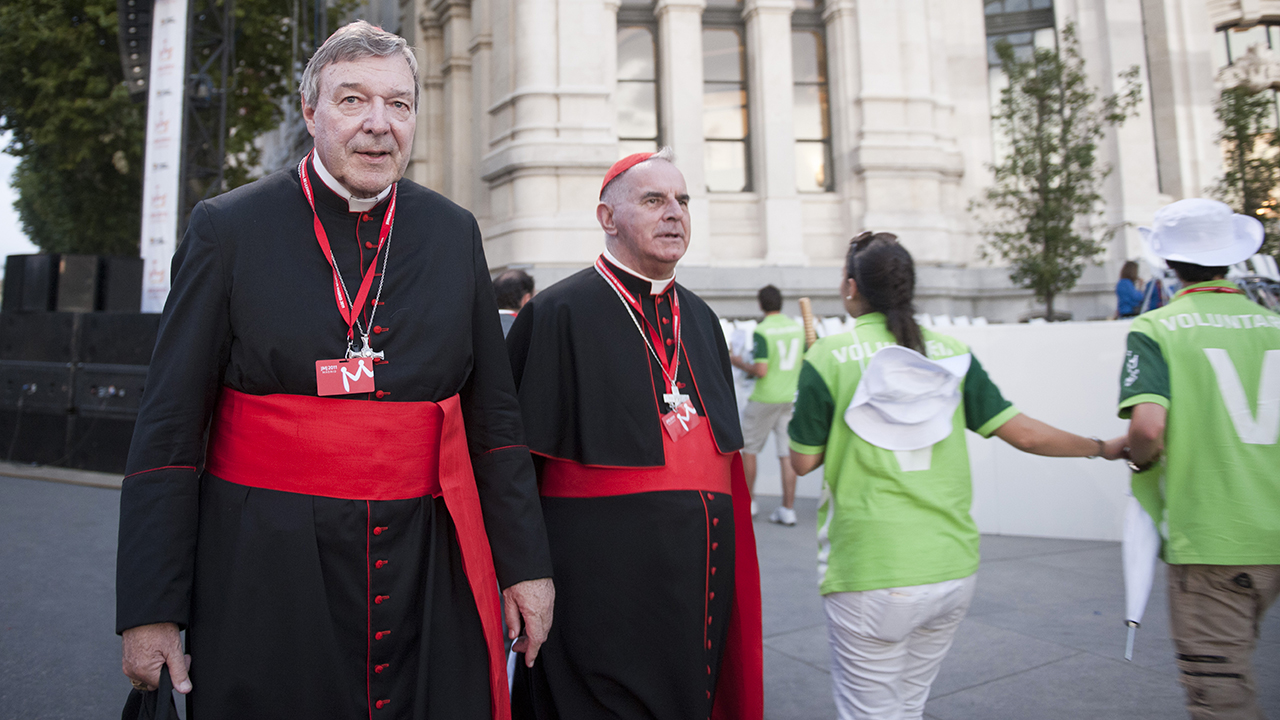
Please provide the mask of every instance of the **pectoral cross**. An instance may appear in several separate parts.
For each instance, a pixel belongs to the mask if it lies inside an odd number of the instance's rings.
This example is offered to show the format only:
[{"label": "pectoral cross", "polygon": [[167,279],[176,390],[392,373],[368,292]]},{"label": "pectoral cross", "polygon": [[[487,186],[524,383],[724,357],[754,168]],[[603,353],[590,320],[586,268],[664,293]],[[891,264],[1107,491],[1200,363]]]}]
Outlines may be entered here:
[{"label": "pectoral cross", "polygon": [[663,395],[663,401],[668,404],[672,411],[673,411],[682,404],[689,401],[689,396],[678,392],[677,388],[673,382],[671,392]]},{"label": "pectoral cross", "polygon": [[361,335],[363,346],[359,351],[348,348],[347,353],[347,359],[358,357],[381,360],[385,360],[384,352],[380,351],[374,352],[370,346],[368,333]]}]

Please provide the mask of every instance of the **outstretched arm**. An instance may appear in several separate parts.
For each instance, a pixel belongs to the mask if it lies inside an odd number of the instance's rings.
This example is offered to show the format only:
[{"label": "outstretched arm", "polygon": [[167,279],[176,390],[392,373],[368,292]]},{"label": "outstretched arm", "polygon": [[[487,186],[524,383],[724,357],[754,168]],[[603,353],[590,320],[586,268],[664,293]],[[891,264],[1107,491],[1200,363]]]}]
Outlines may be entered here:
[{"label": "outstretched arm", "polygon": [[1109,460],[1115,460],[1121,456],[1126,439],[1122,436],[1104,442],[1064,431],[1023,414],[1019,413],[995,430],[994,434],[1021,451],[1044,456],[1061,457],[1103,457]]}]

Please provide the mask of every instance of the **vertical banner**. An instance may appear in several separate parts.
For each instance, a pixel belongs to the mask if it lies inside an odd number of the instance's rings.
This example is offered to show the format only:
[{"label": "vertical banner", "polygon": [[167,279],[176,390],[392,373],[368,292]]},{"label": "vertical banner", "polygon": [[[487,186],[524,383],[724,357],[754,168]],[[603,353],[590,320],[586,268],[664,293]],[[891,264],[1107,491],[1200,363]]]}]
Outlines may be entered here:
[{"label": "vertical banner", "polygon": [[170,263],[176,247],[180,205],[181,164],[186,55],[188,0],[154,0],[150,76],[145,149],[143,198],[140,253],[145,262],[141,312],[158,313],[162,310],[170,288]]}]

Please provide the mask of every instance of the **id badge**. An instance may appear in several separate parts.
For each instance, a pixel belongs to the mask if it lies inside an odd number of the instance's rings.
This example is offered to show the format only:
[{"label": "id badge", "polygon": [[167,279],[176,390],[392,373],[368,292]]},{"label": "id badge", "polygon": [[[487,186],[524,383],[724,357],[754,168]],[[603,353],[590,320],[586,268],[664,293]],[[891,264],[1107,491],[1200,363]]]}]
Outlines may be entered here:
[{"label": "id badge", "polygon": [[677,441],[699,426],[702,420],[691,403],[687,401],[677,406],[675,410],[662,416],[662,423],[666,431],[673,441]]},{"label": "id badge", "polygon": [[325,396],[375,392],[374,372],[371,358],[356,357],[358,358],[325,360],[316,361],[316,369],[317,391],[319,396]]}]

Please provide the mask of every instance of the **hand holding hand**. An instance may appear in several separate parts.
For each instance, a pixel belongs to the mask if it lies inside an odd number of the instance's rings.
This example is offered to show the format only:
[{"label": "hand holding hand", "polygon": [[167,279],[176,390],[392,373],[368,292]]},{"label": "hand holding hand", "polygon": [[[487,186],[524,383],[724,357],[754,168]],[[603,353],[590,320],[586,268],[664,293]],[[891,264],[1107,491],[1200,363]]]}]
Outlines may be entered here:
[{"label": "hand holding hand", "polygon": [[183,695],[191,691],[192,685],[189,679],[190,655],[184,655],[177,625],[173,623],[158,623],[135,627],[124,631],[122,638],[122,664],[124,674],[134,682],[135,687],[142,683],[149,692],[158,689],[162,666],[167,664],[174,688]]},{"label": "hand holding hand", "polygon": [[1126,447],[1128,443],[1128,435],[1122,435],[1104,442],[1104,449],[1102,457],[1108,460],[1116,460],[1124,457]]},{"label": "hand holding hand", "polygon": [[520,582],[502,591],[504,617],[507,625],[509,638],[516,640],[512,649],[525,655],[526,666],[532,667],[542,644],[547,638],[552,622],[555,593],[554,585],[551,577]]}]

